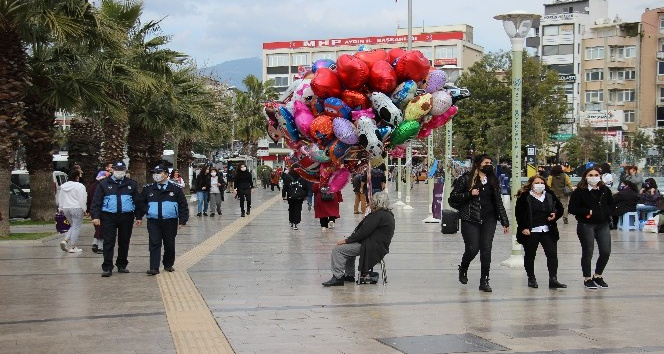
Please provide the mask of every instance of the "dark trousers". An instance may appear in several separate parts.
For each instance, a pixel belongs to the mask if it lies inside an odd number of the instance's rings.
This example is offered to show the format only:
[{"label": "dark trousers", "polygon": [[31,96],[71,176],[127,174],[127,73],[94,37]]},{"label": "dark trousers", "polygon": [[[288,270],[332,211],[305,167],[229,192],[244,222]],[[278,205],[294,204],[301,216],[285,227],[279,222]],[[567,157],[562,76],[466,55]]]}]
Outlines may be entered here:
[{"label": "dark trousers", "polygon": [[557,254],[557,242],[552,239],[550,232],[534,232],[526,237],[526,242],[524,245],[524,266],[528,277],[534,277],[534,262],[539,244],[541,244],[547,258],[547,265],[549,276],[550,278],[557,276],[558,261]]},{"label": "dark trousers", "polygon": [[240,205],[241,211],[244,215],[245,211],[245,199],[246,201],[246,207],[247,211],[250,211],[251,207],[251,189],[238,189],[237,195],[238,195],[240,201]]},{"label": "dark trousers", "polygon": [[328,217],[324,217],[320,218],[320,223],[321,227],[328,227],[329,222],[332,221],[336,221],[337,218],[334,216],[330,216]]},{"label": "dark trousers", "polygon": [[102,233],[102,229],[101,225],[95,225],[94,228],[95,229],[94,236],[95,239],[99,239],[103,240],[104,238]]},{"label": "dark trousers", "polygon": [[608,222],[598,224],[586,223],[577,223],[577,233],[582,249],[581,265],[584,278],[585,277],[591,277],[591,263],[593,255],[595,240],[597,243],[599,252],[599,256],[597,260],[595,273],[601,275],[607,264],[611,253],[611,237]]},{"label": "dark trousers", "polygon": [[496,219],[483,220],[482,224],[461,220],[461,232],[465,245],[465,249],[460,266],[467,269],[474,258],[480,253],[481,273],[481,277],[488,277],[490,269],[492,244],[496,228]]},{"label": "dark trousers", "polygon": [[270,184],[271,190],[272,191],[274,191],[274,189],[276,186],[278,190],[281,190],[279,184]]},{"label": "dark trousers", "polygon": [[302,207],[304,200],[305,199],[288,199],[289,210],[289,222],[296,225],[300,223],[301,221],[301,217]]},{"label": "dark trousers", "polygon": [[147,229],[149,237],[150,269],[159,269],[159,265],[161,256],[162,241],[164,248],[163,263],[164,267],[172,267],[175,260],[175,239],[178,229],[178,219],[147,219]]},{"label": "dark trousers", "polygon": [[104,259],[102,266],[102,271],[113,270],[113,264],[114,250],[117,237],[118,249],[118,254],[115,264],[119,269],[126,268],[128,264],[127,256],[133,227],[134,217],[134,213],[108,213],[102,212],[100,219],[104,241],[103,255]]}]

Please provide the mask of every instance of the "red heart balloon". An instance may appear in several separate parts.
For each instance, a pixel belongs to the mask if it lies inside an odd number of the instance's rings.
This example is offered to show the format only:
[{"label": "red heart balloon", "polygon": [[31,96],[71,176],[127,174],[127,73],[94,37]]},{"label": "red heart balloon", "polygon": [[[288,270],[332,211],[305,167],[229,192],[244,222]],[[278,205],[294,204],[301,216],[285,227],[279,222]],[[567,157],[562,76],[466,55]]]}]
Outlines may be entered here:
[{"label": "red heart balloon", "polygon": [[353,55],[358,58],[367,64],[370,71],[373,65],[377,62],[382,60],[384,61],[388,61],[389,57],[386,51],[382,49],[377,49],[379,50],[361,51],[357,52]]},{"label": "red heart balloon", "polygon": [[341,95],[341,100],[349,106],[353,110],[360,108],[361,109],[366,109],[371,107],[371,103],[366,95],[361,92],[354,90],[344,90]]},{"label": "red heart balloon", "polygon": [[418,50],[413,50],[405,54],[398,59],[395,68],[399,82],[402,82],[410,79],[416,82],[418,82],[426,78],[428,74],[430,66],[429,60]]},{"label": "red heart balloon", "polygon": [[367,64],[358,58],[347,54],[342,54],[337,60],[337,74],[343,84],[350,89],[358,89],[365,85],[369,76],[369,70]]},{"label": "red heart balloon", "polygon": [[397,86],[397,75],[394,69],[387,61],[382,60],[376,62],[373,66],[370,72],[369,86],[372,90],[382,92],[389,96],[394,90]]},{"label": "red heart balloon", "polygon": [[311,82],[311,87],[314,94],[320,98],[339,97],[342,90],[341,83],[337,74],[332,70],[328,68],[319,68],[316,72],[314,77]]},{"label": "red heart balloon", "polygon": [[400,48],[393,48],[388,51],[388,55],[389,57],[388,62],[393,65],[397,59],[407,53],[404,49]]}]

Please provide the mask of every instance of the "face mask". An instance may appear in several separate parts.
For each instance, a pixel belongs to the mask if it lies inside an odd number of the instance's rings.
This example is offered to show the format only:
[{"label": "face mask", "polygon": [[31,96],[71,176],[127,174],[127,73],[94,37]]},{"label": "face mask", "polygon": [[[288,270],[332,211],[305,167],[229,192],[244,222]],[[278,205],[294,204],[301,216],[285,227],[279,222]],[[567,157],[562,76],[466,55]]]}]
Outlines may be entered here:
[{"label": "face mask", "polygon": [[532,190],[537,193],[540,193],[544,191],[545,189],[545,185],[543,184],[533,184],[532,186]]},{"label": "face mask", "polygon": [[213,176],[213,177],[217,175],[217,173],[215,172],[211,172],[211,176]]},{"label": "face mask", "polygon": [[624,190],[625,188],[625,186],[620,186],[619,185],[618,190]]},{"label": "face mask", "polygon": [[598,176],[590,176],[592,177],[587,177],[587,181],[591,186],[595,186],[600,182],[601,178]]},{"label": "face mask", "polygon": [[480,170],[484,173],[487,174],[489,174],[493,172],[493,166],[491,165],[484,165],[486,166],[482,166]]},{"label": "face mask", "polygon": [[161,173],[156,173],[152,175],[154,181],[157,182],[161,182],[163,178]]},{"label": "face mask", "polygon": [[113,176],[117,179],[121,179],[125,177],[126,173],[126,171],[114,171]]},{"label": "face mask", "polygon": [[246,171],[246,167],[241,167],[241,171]]}]

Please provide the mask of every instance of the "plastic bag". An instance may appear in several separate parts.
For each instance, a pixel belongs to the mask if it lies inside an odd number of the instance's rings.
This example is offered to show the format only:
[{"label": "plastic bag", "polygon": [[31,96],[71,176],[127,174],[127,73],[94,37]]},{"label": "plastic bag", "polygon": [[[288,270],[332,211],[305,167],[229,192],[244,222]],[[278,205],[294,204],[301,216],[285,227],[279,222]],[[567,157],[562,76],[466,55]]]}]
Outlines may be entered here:
[{"label": "plastic bag", "polygon": [[658,233],[659,220],[660,216],[661,215],[657,215],[655,216],[650,218],[646,221],[642,231],[644,232],[653,233]]},{"label": "plastic bag", "polygon": [[55,220],[56,231],[61,234],[68,232],[71,226],[69,220],[67,219],[62,211],[57,211],[54,218]]},{"label": "plastic bag", "polygon": [[190,202],[197,202],[198,200],[197,196],[194,192],[193,194],[191,194],[190,198]]}]

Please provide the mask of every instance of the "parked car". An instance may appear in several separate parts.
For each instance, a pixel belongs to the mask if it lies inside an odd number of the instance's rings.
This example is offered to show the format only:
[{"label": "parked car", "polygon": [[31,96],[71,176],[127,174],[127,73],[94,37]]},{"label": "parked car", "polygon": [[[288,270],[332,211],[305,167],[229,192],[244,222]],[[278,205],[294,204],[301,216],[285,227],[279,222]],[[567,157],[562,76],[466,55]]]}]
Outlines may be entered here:
[{"label": "parked car", "polygon": [[[29,195],[30,193],[30,178],[28,170],[13,170],[11,176],[11,183],[13,183]],[[61,171],[53,171],[53,184],[54,192],[57,202],[57,196],[60,189],[61,185],[68,181],[68,175]]]},{"label": "parked car", "polygon": [[26,193],[17,185],[13,183],[10,183],[10,197],[9,214],[9,218],[27,218],[30,216],[31,208],[31,197]]}]

